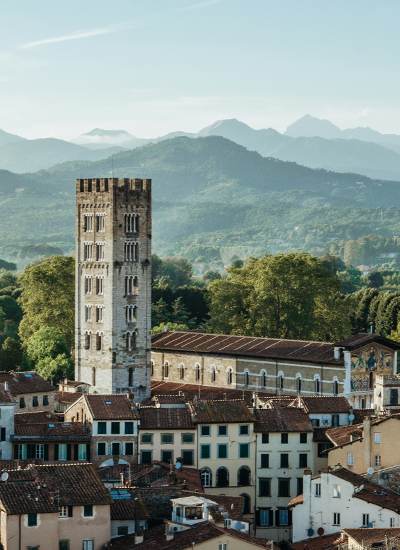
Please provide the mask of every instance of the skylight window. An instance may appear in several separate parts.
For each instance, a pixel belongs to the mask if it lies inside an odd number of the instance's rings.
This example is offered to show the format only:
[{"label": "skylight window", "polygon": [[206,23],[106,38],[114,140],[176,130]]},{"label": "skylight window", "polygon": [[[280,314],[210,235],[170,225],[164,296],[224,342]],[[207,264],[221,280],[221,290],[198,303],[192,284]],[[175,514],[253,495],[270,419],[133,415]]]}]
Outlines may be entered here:
[{"label": "skylight window", "polygon": [[25,377],[30,378],[32,377],[32,374],[24,374]]},{"label": "skylight window", "polygon": [[49,424],[49,428],[55,428],[55,425],[53,424]]},{"label": "skylight window", "polygon": [[110,401],[106,401],[105,404],[108,405],[112,405],[112,402]]}]

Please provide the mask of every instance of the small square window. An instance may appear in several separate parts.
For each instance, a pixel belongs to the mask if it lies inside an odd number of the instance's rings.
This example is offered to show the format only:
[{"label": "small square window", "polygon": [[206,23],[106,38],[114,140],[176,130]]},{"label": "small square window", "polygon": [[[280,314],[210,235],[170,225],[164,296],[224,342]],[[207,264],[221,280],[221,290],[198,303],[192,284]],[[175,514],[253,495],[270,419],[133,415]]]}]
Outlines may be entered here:
[{"label": "small square window", "polygon": [[172,444],[173,442],[173,434],[161,434],[161,442],[164,444]]},{"label": "small square window", "polygon": [[307,442],[307,433],[300,433],[300,444],[306,444]]},{"label": "small square window", "polygon": [[153,435],[151,434],[141,434],[141,443],[144,444],[152,444],[153,439]]},{"label": "small square window", "polygon": [[144,464],[150,464],[152,461],[152,451],[141,451],[141,463]]},{"label": "small square window", "polygon": [[37,514],[35,513],[33,514],[28,514],[28,527],[31,526],[37,526]]},{"label": "small square window", "polygon": [[219,426],[218,427],[218,436],[227,436],[228,434],[228,426],[226,425],[221,425]]},{"label": "small square window", "polygon": [[269,444],[269,433],[262,433],[262,444]]},{"label": "small square window", "polygon": [[117,435],[115,434],[120,434],[120,422],[111,422],[111,434]]},{"label": "small square window", "polygon": [[249,435],[249,425],[240,425],[239,428],[239,435]]},{"label": "small square window", "polygon": [[288,444],[288,433],[281,433],[281,444]]},{"label": "small square window", "polygon": [[60,540],[59,543],[59,550],[70,550],[70,541],[68,540]]},{"label": "small square window", "polygon": [[210,436],[211,434],[210,426],[203,426],[205,425],[201,426],[201,436]]},{"label": "small square window", "polygon": [[182,434],[182,443],[185,444],[190,444],[194,442],[194,434],[192,433],[186,433]]},{"label": "small square window", "polygon": [[133,435],[134,431],[134,423],[132,422],[125,422],[125,434],[129,435]]},{"label": "small square window", "polygon": [[93,515],[93,506],[91,505],[84,505],[84,517],[92,517]]},{"label": "small square window", "polygon": [[128,535],[128,526],[118,526],[118,536],[121,536]]},{"label": "small square window", "polygon": [[333,498],[341,498],[341,486],[336,484],[334,485],[333,486]]},{"label": "small square window", "polygon": [[97,425],[98,430],[98,434],[106,434],[107,432],[107,423],[105,422],[98,422]]}]

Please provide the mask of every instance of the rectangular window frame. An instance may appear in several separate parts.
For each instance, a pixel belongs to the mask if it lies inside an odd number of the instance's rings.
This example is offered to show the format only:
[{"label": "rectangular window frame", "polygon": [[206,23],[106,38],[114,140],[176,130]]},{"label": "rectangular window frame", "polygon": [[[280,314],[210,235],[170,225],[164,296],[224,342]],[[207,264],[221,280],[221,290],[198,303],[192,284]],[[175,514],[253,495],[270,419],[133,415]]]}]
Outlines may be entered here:
[{"label": "rectangular window frame", "polygon": [[201,444],[200,447],[200,457],[202,460],[206,460],[211,459],[211,444]]},{"label": "rectangular window frame", "polygon": [[[228,426],[226,425],[218,425],[217,430],[217,435],[220,437],[224,437],[228,436]],[[223,433],[224,432],[226,433]]]},{"label": "rectangular window frame", "polygon": [[172,433],[162,433],[161,436],[161,444],[163,445],[167,444],[169,445],[173,445],[174,443],[174,434]]},{"label": "rectangular window frame", "polygon": [[152,445],[153,443],[153,434],[151,433],[142,433],[141,436],[141,444],[147,444]]},{"label": "rectangular window frame", "polygon": [[333,526],[340,526],[340,513],[333,513]]},{"label": "rectangular window frame", "polygon": [[181,443],[184,444],[193,444],[194,442],[194,433],[182,433],[181,436]]},{"label": "rectangular window frame", "polygon": [[271,478],[259,478],[259,492],[258,496],[261,497],[270,497],[271,495]]},{"label": "rectangular window frame", "polygon": [[217,446],[217,458],[220,459],[228,459],[228,444],[224,443],[218,443]]},{"label": "rectangular window frame", "polygon": [[203,437],[211,437],[211,426],[209,425],[201,425],[200,428],[200,436]]},{"label": "rectangular window frame", "polygon": [[244,458],[242,459],[250,458],[250,444],[248,443],[239,443],[239,449],[238,458]]},{"label": "rectangular window frame", "polygon": [[239,436],[249,436],[250,434],[250,426],[246,424],[247,425],[239,425]]}]

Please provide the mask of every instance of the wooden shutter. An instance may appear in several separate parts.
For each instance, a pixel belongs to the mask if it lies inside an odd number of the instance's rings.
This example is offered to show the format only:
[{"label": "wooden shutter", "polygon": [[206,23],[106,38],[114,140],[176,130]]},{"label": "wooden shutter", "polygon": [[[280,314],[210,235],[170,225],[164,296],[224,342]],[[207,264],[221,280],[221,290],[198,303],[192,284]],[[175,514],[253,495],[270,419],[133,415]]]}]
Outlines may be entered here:
[{"label": "wooden shutter", "polygon": [[6,441],[6,429],[7,428],[3,427],[1,429],[1,441]]},{"label": "wooden shutter", "polygon": [[71,459],[71,444],[67,444],[67,461],[70,461]]},{"label": "wooden shutter", "polygon": [[255,515],[256,525],[259,526],[260,524],[260,510],[256,510]]},{"label": "wooden shutter", "polygon": [[273,526],[273,510],[269,510],[269,526]]},{"label": "wooden shutter", "polygon": [[69,505],[71,506],[68,506],[68,517],[73,517],[73,506]]},{"label": "wooden shutter", "polygon": [[47,461],[49,460],[49,446],[48,444],[44,444],[44,460]]},{"label": "wooden shutter", "polygon": [[288,512],[288,525],[291,526],[292,524],[292,512],[290,509]]},{"label": "wooden shutter", "polygon": [[88,443],[87,446],[87,461],[90,461],[90,443]]},{"label": "wooden shutter", "polygon": [[16,444],[14,444],[14,459],[18,459],[18,445]]},{"label": "wooden shutter", "polygon": [[280,511],[278,510],[276,510],[275,515],[275,524],[276,526],[280,526]]}]

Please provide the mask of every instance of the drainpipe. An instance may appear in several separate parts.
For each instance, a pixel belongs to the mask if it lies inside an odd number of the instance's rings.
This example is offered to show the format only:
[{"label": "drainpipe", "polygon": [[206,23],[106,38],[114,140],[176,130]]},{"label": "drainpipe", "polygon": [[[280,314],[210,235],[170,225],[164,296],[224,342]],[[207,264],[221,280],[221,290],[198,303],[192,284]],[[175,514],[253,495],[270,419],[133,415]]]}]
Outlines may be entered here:
[{"label": "drainpipe", "polygon": [[19,550],[21,550],[21,514],[19,514]]},{"label": "drainpipe", "polygon": [[[254,537],[256,537],[257,526],[256,522],[257,498],[258,494],[257,489],[258,472],[257,468],[258,448],[258,433],[256,433],[255,436],[256,449],[255,450],[255,470],[254,468],[255,474],[255,489],[254,510]],[[254,426],[253,424],[253,428],[254,430]]]}]

